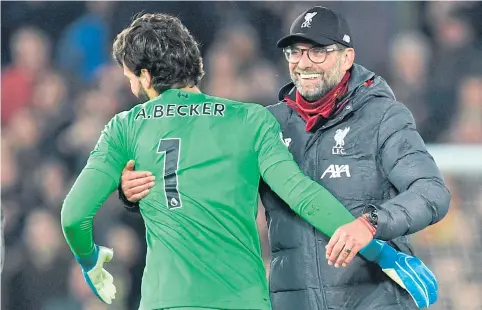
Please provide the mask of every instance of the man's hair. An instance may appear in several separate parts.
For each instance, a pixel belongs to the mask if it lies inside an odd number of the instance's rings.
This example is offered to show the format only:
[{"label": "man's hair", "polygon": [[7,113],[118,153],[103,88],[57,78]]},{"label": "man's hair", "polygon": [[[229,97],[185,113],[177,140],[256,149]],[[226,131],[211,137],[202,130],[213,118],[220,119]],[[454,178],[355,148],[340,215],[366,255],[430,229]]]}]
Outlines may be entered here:
[{"label": "man's hair", "polygon": [[335,43],[335,48],[341,52],[342,51],[343,51],[348,48],[348,47],[344,45],[339,43]]},{"label": "man's hair", "polygon": [[146,69],[152,77],[152,87],[160,93],[169,88],[179,88],[198,85],[204,74],[201,55],[198,44],[185,26],[175,17],[165,14],[157,13],[155,14],[145,14],[136,17],[130,25],[118,34],[114,42],[112,55],[120,66],[126,65],[136,76],[140,76],[142,69]]}]

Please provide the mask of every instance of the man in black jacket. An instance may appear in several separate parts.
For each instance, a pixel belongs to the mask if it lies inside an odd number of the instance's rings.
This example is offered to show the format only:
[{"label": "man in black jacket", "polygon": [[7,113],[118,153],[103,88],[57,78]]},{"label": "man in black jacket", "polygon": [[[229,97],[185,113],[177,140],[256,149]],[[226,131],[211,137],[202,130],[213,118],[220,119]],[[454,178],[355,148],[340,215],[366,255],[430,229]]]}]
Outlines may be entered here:
[{"label": "man in black jacket", "polygon": [[[279,103],[268,107],[280,123],[285,143],[304,172],[329,190],[357,217],[363,215],[376,229],[375,238],[387,241],[402,252],[413,254],[407,236],[441,220],[449,210],[450,194],[433,159],[427,151],[424,142],[416,130],[412,115],[402,103],[397,102],[390,88],[382,78],[354,62],[355,52],[350,30],[344,18],[331,10],[321,7],[314,7],[301,14],[292,25],[289,34],[278,42],[278,47],[282,48],[287,60],[292,81],[279,91]],[[375,265],[358,256],[345,268],[334,268],[325,263],[325,246],[330,240],[294,214],[266,185],[262,184],[260,194],[267,213],[271,251],[270,278],[271,301],[275,310],[374,309],[418,309],[407,293],[392,281]],[[129,192],[129,200],[136,201],[145,194],[139,194],[150,186],[134,177],[126,177],[123,181],[123,190]],[[132,182],[146,185],[135,188]]]}]

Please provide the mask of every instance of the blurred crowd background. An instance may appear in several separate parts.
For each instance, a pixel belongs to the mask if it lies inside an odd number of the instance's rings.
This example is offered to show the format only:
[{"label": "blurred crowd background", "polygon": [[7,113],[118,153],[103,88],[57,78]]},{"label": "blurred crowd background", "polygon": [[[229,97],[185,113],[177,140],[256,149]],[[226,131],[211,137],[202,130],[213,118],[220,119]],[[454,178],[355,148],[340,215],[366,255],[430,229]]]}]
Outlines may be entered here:
[{"label": "blurred crowd background", "polygon": [[[356,52],[356,62],[384,77],[389,83],[398,99],[411,109],[425,143],[482,144],[482,2],[476,2],[212,2],[56,2],[44,1],[10,2],[1,1],[1,202],[6,250],[1,282],[2,310],[102,310],[107,308],[95,298],[86,284],[64,240],[60,227],[60,210],[64,197],[83,166],[103,127],[114,114],[139,103],[131,93],[120,68],[112,60],[110,54],[113,37],[130,22],[132,15],[140,11],[172,13],[180,17],[201,44],[206,74],[202,84],[203,91],[218,96],[267,105],[276,103],[278,88],[289,81],[288,66],[275,42],[286,33],[295,17],[313,5],[324,5],[344,14],[352,29]],[[434,309],[482,309],[482,242],[480,224],[482,217],[482,175],[450,173],[444,175],[453,194],[451,210],[442,222],[412,237],[416,252],[437,275],[440,286],[440,298]],[[119,310],[137,309],[145,251],[144,226],[140,216],[126,213],[114,193],[95,219],[95,240],[114,248],[115,256],[109,267],[115,278],[118,293],[115,305],[108,308]],[[258,219],[266,264],[269,258],[264,213],[261,205]],[[461,153],[454,161],[464,161]]]}]

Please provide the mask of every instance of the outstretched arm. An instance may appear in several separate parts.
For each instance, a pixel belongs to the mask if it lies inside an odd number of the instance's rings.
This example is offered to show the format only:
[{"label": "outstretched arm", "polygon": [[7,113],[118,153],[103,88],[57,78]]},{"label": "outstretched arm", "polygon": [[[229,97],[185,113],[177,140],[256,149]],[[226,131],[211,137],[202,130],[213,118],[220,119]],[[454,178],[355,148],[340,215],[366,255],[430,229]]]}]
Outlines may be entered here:
[{"label": "outstretched arm", "polygon": [[257,150],[260,173],[267,185],[299,215],[324,234],[332,237],[327,247],[327,256],[329,263],[338,266],[347,266],[358,251],[369,243],[373,238],[374,232],[363,219],[356,219],[332,194],[318,183],[312,180],[303,173],[282,141],[278,122],[274,118],[267,110],[262,110],[252,117],[259,125],[255,150]]}]

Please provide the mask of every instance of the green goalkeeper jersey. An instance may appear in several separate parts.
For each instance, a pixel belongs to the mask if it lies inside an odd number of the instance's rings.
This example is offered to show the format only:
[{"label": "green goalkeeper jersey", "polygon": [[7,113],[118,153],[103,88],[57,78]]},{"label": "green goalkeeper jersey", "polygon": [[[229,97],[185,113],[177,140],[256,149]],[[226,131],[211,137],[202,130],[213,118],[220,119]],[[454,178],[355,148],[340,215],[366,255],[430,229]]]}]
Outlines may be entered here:
[{"label": "green goalkeeper jersey", "polygon": [[119,183],[122,170],[128,160],[134,159],[138,170],[152,171],[156,178],[156,184],[145,198],[140,201],[140,210],[146,226],[147,257],[142,283],[141,309],[148,310],[173,307],[206,307],[224,309],[270,309],[269,292],[256,223],[260,177],[299,214],[325,233],[333,233],[338,223],[322,220],[334,215],[333,209],[340,212],[337,219],[343,223],[353,219],[347,210],[328,192],[301,172],[283,142],[278,123],[268,110],[260,105],[237,102],[204,94],[171,89],[154,99],[115,116],[105,128],[83,171],[66,199],[62,212],[64,233],[74,253],[79,256],[91,254],[93,247],[91,221],[97,209]]}]

